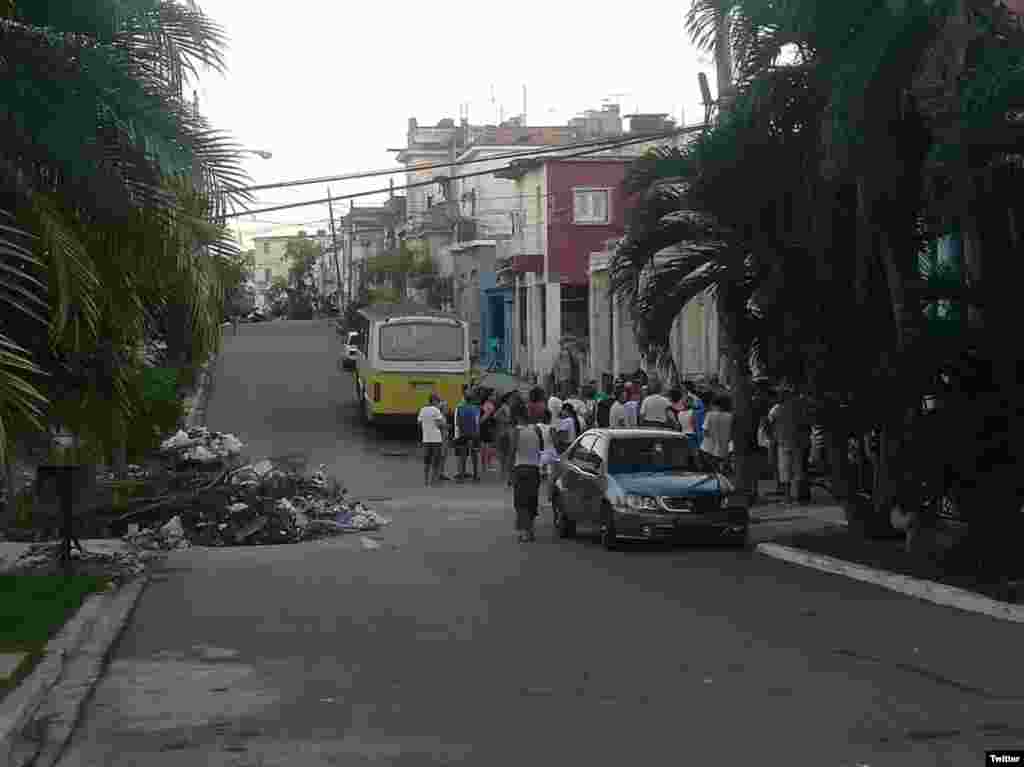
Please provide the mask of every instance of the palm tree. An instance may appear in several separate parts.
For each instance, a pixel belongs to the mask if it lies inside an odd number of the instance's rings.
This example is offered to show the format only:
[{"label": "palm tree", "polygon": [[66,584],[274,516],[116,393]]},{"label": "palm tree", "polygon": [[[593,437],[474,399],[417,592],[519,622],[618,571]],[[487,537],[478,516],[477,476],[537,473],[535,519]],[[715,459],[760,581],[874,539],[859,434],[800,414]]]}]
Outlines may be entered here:
[{"label": "palm tree", "polygon": [[[98,420],[111,415],[122,421],[131,415],[124,395],[129,354],[146,335],[183,329],[186,337],[174,339],[180,362],[217,348],[223,294],[217,284],[217,261],[236,250],[231,236],[210,222],[225,208],[247,200],[238,149],[227,136],[212,129],[185,97],[185,87],[201,66],[223,70],[224,32],[192,4],[173,0],[121,0],[117,3],[15,4],[0,11],[0,148],[0,205],[30,237],[27,247],[11,229],[0,229],[0,254],[5,260],[0,293],[20,296],[0,328],[0,342],[18,342],[22,348],[8,347],[14,357],[0,371],[1,417],[31,416],[25,397],[42,393],[46,387],[26,367],[33,358],[53,375],[72,363],[106,381],[80,404],[95,405],[115,399],[115,413],[91,410]],[[49,332],[39,333],[39,312],[29,311],[41,302],[46,306],[42,318]]]},{"label": "palm tree", "polygon": [[[727,313],[739,328],[752,310],[758,334],[750,337],[771,367],[787,369],[836,401],[852,399],[854,419],[882,405],[874,415],[899,437],[948,341],[929,333],[923,307],[937,299],[935,280],[920,282],[919,257],[927,240],[948,231],[951,198],[954,217],[977,232],[983,211],[967,207],[963,195],[974,195],[980,208],[998,201],[973,182],[961,184],[960,198],[945,192],[946,213],[934,211],[950,178],[963,180],[995,152],[971,150],[969,126],[977,144],[1010,106],[1024,103],[1024,71],[1020,33],[992,4],[978,0],[890,3],[871,0],[842,5],[815,0],[779,4],[768,0],[696,0],[687,19],[691,34],[702,47],[713,46],[724,14],[730,17],[737,72],[736,108],[690,149],[673,158],[666,152],[638,163],[631,184],[651,191],[632,221],[620,259],[620,286],[639,294],[640,327],[650,326],[647,336],[662,337],[684,302],[705,287],[729,285],[752,291],[752,302],[737,301]],[[963,47],[968,37],[950,23],[956,18],[988,44],[947,72],[955,98],[945,98],[946,113],[924,102],[919,75],[942,46]],[[685,258],[667,262],[642,292],[639,276],[653,255],[683,237]],[[935,156],[953,158],[930,190],[922,183]],[[876,507],[886,511],[893,486],[883,471],[876,488]],[[1020,134],[1004,129],[996,146],[1021,148]],[[655,182],[681,177],[689,184],[674,195]],[[1011,216],[992,228],[1017,243]],[[977,295],[961,288],[944,297],[977,303]],[[886,437],[882,454],[902,441]],[[989,317],[999,304],[990,290]],[[939,129],[951,122],[957,131]]]}]

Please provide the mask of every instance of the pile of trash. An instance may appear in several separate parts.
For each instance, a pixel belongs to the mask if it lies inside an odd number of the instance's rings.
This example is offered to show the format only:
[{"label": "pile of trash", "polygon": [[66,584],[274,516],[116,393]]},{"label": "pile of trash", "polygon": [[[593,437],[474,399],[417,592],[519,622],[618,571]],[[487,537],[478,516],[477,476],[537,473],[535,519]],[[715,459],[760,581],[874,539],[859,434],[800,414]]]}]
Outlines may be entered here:
[{"label": "pile of trash", "polygon": [[[131,515],[139,521],[132,523],[123,539],[142,549],[168,551],[187,548],[193,545],[213,547],[291,543],[345,534],[375,531],[388,524],[389,520],[360,502],[347,498],[347,491],[328,475],[324,464],[309,476],[303,473],[304,459],[292,457],[264,460],[227,470],[212,482],[163,499],[146,510],[146,518],[153,521],[148,529],[139,511]],[[175,440],[175,449],[186,447],[193,450],[195,437],[185,433],[185,438]]]},{"label": "pile of trash", "polygon": [[[83,550],[72,548],[73,573],[77,575],[93,575],[110,577],[116,582],[123,582],[137,576],[145,570],[150,560],[159,555],[150,551],[140,550],[116,541],[83,541]],[[4,574],[21,575],[46,575],[57,574],[63,571],[60,555],[62,547],[60,543],[44,542],[33,545],[6,570]]]},{"label": "pile of trash", "polygon": [[234,434],[211,431],[205,427],[197,427],[187,431],[181,430],[162,442],[161,451],[166,454],[177,455],[182,461],[204,464],[220,462],[240,454],[244,445]]}]

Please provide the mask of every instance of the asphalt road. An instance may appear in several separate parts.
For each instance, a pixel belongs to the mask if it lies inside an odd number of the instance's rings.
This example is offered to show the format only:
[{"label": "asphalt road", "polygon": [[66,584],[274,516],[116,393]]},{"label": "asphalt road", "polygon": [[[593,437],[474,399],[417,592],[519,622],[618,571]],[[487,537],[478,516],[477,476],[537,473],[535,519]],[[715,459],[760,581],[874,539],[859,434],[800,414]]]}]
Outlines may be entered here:
[{"label": "asphalt road", "polygon": [[338,346],[325,323],[287,323],[245,327],[227,342],[209,411],[210,427],[237,433],[256,455],[307,451],[311,464],[326,463],[359,495],[391,499],[373,504],[394,518],[369,550],[359,536],[298,545],[175,552],[144,596],[61,766],[228,765],[319,767],[329,765],[708,765],[775,764],[793,766],[981,765],[985,748],[1024,746],[1024,627],[917,601],[875,587],[779,562],[747,550],[638,548],[609,554],[592,541],[556,541],[546,519],[536,545],[516,543],[506,492],[490,477],[478,487],[453,485],[424,492],[415,452],[415,432],[368,433],[358,423],[349,383],[334,367]]}]

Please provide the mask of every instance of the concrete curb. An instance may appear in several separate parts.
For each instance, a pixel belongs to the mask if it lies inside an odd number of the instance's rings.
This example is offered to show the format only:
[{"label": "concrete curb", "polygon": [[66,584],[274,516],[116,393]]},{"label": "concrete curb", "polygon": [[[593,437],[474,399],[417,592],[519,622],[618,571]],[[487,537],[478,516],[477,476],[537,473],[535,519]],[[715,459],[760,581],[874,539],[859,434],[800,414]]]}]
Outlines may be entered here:
[{"label": "concrete curb", "polygon": [[910,596],[944,606],[981,614],[1001,620],[1024,624],[1024,606],[1000,602],[953,586],[877,569],[829,556],[775,543],[761,543],[755,548],[759,553],[796,564],[870,583]]},{"label": "concrete curb", "polygon": [[0,764],[16,767],[52,767],[61,756],[81,715],[85,703],[99,679],[111,649],[123,631],[150,578],[147,572],[116,591],[92,595],[46,647],[43,659],[32,673],[0,704]]}]

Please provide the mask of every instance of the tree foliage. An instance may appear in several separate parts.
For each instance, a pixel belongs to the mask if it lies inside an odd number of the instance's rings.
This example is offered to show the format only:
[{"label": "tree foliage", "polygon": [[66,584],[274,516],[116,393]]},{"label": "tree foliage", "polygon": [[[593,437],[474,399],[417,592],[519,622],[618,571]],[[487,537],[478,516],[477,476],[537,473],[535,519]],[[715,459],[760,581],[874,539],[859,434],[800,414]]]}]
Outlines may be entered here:
[{"label": "tree foliage", "polygon": [[[880,511],[893,499],[914,506],[917,480],[909,439],[922,394],[934,389],[936,373],[982,342],[1001,375],[1002,398],[1016,383],[1020,352],[995,345],[993,329],[1013,322],[1009,257],[1021,244],[1013,222],[1021,220],[1019,156],[1024,146],[1024,125],[1012,112],[1024,108],[1024,30],[998,6],[981,0],[862,0],[838,5],[824,0],[693,0],[685,27],[699,47],[713,50],[721,18],[729,18],[735,66],[735,97],[707,131],[683,148],[660,148],[635,161],[624,190],[642,195],[612,264],[612,289],[630,298],[639,338],[650,351],[666,352],[671,325],[687,303],[705,292],[715,293],[738,376],[748,376],[751,357],[763,371],[799,382],[845,420],[832,422],[838,434],[870,424],[883,427],[886,460],[875,488]],[[950,233],[963,235],[966,249],[959,263],[937,261],[932,243]],[[1019,481],[1006,490],[1004,510],[1017,511]],[[1020,428],[1007,426],[1003,443],[1019,444]],[[970,276],[985,251],[984,279]]]},{"label": "tree foliage", "polygon": [[126,423],[136,410],[129,389],[138,367],[136,350],[147,341],[163,338],[178,365],[195,365],[219,347],[226,263],[238,254],[232,237],[213,221],[224,208],[248,200],[238,148],[228,136],[212,128],[185,96],[187,85],[201,68],[223,69],[224,31],[188,1],[168,0],[97,0],[81,3],[16,3],[0,9],[0,209],[11,215],[0,224],[0,293],[9,309],[0,322],[0,340],[9,356],[0,368],[0,417],[8,427],[0,446],[5,448],[16,431],[42,426],[33,405],[42,405],[46,420],[87,431],[87,421]]}]

